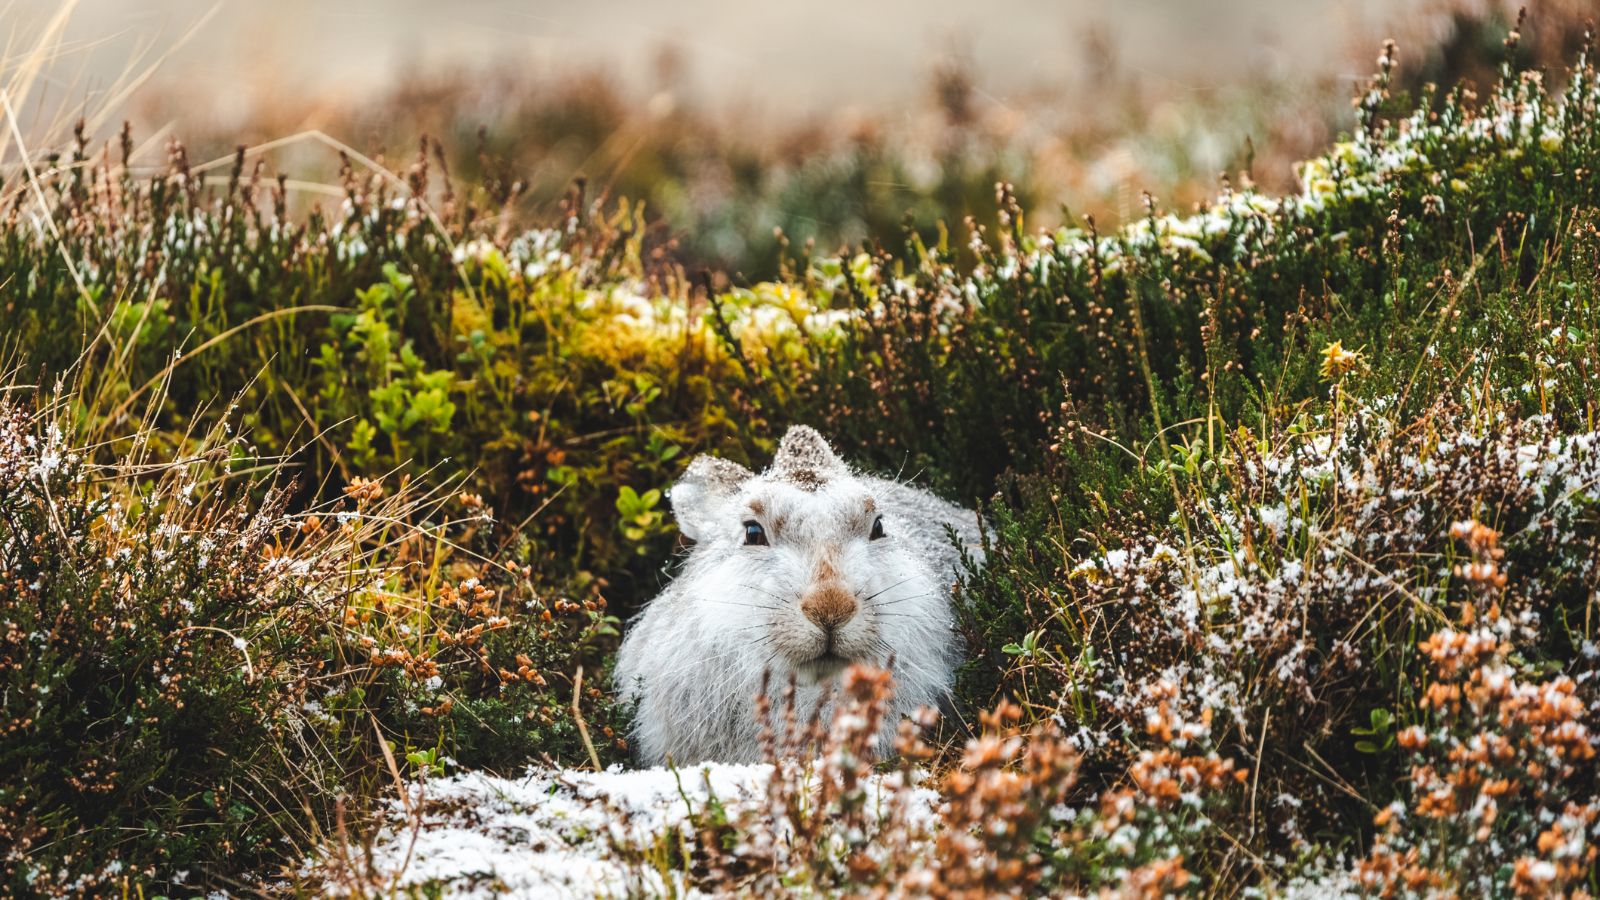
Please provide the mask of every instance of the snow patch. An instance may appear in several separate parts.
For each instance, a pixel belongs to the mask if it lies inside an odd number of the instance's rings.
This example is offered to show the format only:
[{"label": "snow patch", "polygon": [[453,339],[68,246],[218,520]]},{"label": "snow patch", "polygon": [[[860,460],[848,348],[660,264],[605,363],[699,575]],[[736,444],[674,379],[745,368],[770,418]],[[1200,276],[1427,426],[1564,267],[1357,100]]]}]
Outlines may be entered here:
[{"label": "snow patch", "polygon": [[[702,896],[676,872],[666,875],[627,851],[648,850],[676,830],[693,831],[692,817],[702,814],[714,800],[735,817],[738,810],[766,805],[771,765],[708,764],[689,769],[656,768],[626,771],[616,767],[600,773],[533,767],[521,778],[505,778],[474,771],[413,784],[406,803],[392,801],[372,852],[371,883],[401,894],[410,889],[439,888],[448,897],[570,898],[604,896]],[[357,849],[350,860],[340,860],[336,848],[308,865],[305,876],[327,880],[329,892],[340,892],[339,869],[364,867]],[[931,822],[938,799],[933,790],[911,789],[916,816]]]}]

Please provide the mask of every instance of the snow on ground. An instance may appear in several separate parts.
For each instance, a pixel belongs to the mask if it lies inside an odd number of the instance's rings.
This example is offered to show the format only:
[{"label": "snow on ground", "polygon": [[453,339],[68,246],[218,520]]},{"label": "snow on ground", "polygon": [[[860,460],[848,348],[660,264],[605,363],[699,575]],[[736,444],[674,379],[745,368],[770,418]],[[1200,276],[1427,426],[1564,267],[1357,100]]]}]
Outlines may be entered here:
[{"label": "snow on ground", "polygon": [[[651,848],[661,835],[689,822],[691,808],[699,814],[712,797],[730,811],[766,804],[771,765],[708,764],[680,770],[660,768],[624,771],[618,767],[599,773],[533,767],[523,778],[503,778],[474,771],[413,784],[408,803],[394,801],[372,851],[369,885],[394,895],[415,888],[442,888],[445,896],[531,898],[660,895],[697,896],[674,872],[671,885],[652,866],[624,858],[619,848]],[[938,796],[920,788],[915,793],[930,817]],[[338,866],[325,859],[312,866],[311,877],[326,877]],[[348,852],[364,868],[360,848]]]}]

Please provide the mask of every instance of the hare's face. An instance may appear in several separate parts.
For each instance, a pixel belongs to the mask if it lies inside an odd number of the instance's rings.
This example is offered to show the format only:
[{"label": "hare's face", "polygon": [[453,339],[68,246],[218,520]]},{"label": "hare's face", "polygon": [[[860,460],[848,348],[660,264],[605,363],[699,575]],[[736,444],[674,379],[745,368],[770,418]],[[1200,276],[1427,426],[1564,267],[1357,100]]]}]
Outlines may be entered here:
[{"label": "hare's face", "polygon": [[931,597],[933,587],[920,562],[896,542],[893,528],[878,511],[876,501],[854,479],[838,480],[806,490],[783,480],[758,479],[741,492],[740,502],[731,506],[722,565],[718,566],[719,596],[741,599],[762,627],[750,627],[770,655],[775,675],[790,669],[809,682],[829,679],[853,661],[884,665],[895,652],[895,619],[916,615],[914,600]]},{"label": "hare's face", "polygon": [[673,504],[686,534],[697,540],[685,578],[694,598],[693,614],[702,619],[700,632],[732,645],[723,648],[784,679],[791,671],[807,684],[830,679],[853,661],[885,665],[942,618],[943,602],[924,563],[897,538],[897,522],[885,517],[866,483],[837,461],[818,437],[805,456],[795,449],[792,430],[771,470],[758,477],[730,464],[699,461],[673,491]]}]

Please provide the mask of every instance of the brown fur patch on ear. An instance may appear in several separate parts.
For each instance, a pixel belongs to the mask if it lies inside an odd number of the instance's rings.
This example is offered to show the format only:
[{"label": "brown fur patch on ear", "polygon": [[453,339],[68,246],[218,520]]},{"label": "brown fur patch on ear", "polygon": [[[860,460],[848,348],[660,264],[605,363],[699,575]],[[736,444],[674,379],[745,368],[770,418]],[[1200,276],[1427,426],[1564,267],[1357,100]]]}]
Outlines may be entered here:
[{"label": "brown fur patch on ear", "polygon": [[808,468],[793,469],[786,473],[785,478],[801,490],[805,492],[815,492],[826,483],[826,479],[817,470]]},{"label": "brown fur patch on ear", "polygon": [[735,489],[746,480],[752,477],[752,473],[745,467],[725,458],[702,455],[692,460],[685,474],[686,478],[699,481],[709,488],[721,491],[730,491]]},{"label": "brown fur patch on ear", "polygon": [[816,490],[831,474],[848,472],[847,468],[835,454],[825,438],[813,428],[799,425],[790,428],[780,442],[771,467],[773,473],[807,491]]}]

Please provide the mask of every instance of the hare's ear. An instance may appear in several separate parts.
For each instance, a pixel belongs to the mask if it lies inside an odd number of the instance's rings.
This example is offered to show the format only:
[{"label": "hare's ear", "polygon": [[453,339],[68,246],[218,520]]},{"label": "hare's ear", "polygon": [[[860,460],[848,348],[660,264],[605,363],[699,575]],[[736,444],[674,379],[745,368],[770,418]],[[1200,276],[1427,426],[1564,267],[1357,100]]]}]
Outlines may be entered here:
[{"label": "hare's ear", "polygon": [[816,485],[827,480],[829,476],[847,473],[848,469],[834,452],[824,437],[813,428],[801,425],[791,427],[781,440],[772,464],[773,470],[792,480],[805,484]]},{"label": "hare's ear", "polygon": [[674,515],[684,536],[698,542],[713,529],[723,502],[733,495],[746,480],[752,477],[752,473],[741,465],[722,458],[703,455],[694,459],[678,482],[670,489],[669,497]]}]

